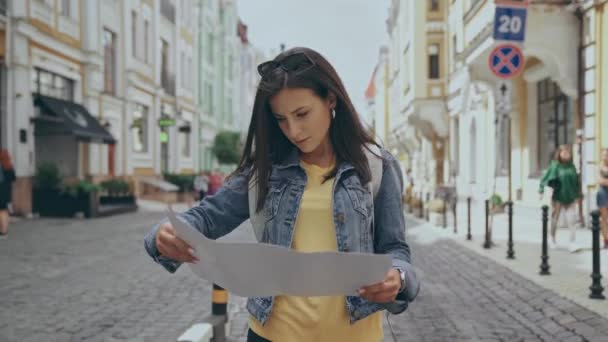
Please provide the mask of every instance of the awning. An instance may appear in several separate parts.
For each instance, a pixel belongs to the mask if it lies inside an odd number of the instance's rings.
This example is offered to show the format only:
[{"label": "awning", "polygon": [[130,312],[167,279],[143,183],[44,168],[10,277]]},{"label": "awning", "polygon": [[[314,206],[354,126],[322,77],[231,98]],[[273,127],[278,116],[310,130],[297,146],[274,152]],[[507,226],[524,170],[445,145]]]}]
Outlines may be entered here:
[{"label": "awning", "polygon": [[34,105],[40,107],[40,115],[33,118],[36,124],[35,131],[35,136],[73,135],[78,140],[97,143],[114,144],[116,141],[112,136],[88,111],[85,107],[77,103],[46,96],[34,94]]}]

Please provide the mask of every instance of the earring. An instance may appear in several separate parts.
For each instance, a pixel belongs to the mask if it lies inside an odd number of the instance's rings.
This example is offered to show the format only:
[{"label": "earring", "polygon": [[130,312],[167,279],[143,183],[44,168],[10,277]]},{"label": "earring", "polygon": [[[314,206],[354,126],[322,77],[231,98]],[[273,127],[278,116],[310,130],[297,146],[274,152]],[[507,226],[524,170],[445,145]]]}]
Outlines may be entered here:
[{"label": "earring", "polygon": [[332,109],[332,119],[335,119],[336,114],[335,109]]}]

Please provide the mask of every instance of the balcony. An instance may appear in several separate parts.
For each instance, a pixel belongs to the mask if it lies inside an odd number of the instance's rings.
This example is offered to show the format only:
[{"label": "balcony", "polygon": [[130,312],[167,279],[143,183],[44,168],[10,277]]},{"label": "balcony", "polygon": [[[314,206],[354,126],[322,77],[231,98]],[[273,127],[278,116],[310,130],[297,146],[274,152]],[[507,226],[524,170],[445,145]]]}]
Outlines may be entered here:
[{"label": "balcony", "polygon": [[175,96],[176,91],[174,90],[176,89],[175,82],[175,75],[167,71],[163,71],[162,73],[161,71],[161,86],[166,94],[173,96]]},{"label": "balcony", "polygon": [[175,24],[175,7],[173,3],[169,0],[162,0],[161,3],[161,15],[167,19],[171,23]]}]

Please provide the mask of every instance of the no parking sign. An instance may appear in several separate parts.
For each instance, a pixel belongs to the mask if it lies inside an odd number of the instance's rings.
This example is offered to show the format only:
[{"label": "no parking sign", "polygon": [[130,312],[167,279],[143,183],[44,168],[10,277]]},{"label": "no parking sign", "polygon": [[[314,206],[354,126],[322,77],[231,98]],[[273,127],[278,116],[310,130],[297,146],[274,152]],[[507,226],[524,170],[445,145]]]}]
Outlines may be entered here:
[{"label": "no parking sign", "polygon": [[490,54],[489,59],[489,67],[494,74],[500,78],[509,79],[517,75],[522,71],[524,63],[524,59],[522,51],[515,45],[506,43],[508,44],[499,44]]}]

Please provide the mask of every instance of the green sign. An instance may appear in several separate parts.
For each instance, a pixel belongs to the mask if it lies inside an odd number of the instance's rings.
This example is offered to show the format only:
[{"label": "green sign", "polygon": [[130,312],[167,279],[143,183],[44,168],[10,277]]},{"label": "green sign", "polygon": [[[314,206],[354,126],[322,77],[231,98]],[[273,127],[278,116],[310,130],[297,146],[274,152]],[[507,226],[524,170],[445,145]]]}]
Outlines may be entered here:
[{"label": "green sign", "polygon": [[160,141],[161,143],[165,143],[168,142],[168,133],[166,132],[160,132]]},{"label": "green sign", "polygon": [[158,121],[159,126],[162,127],[167,127],[176,125],[176,120],[172,118],[160,118]]}]

